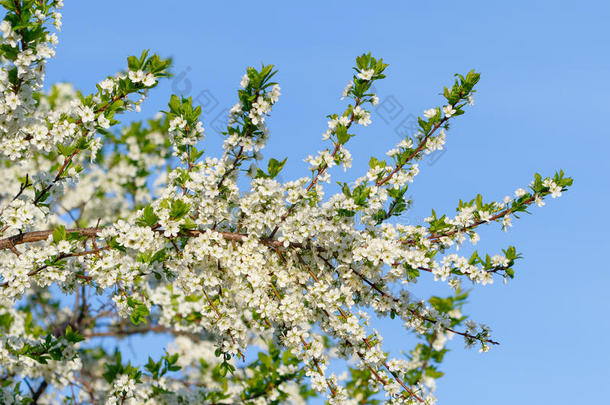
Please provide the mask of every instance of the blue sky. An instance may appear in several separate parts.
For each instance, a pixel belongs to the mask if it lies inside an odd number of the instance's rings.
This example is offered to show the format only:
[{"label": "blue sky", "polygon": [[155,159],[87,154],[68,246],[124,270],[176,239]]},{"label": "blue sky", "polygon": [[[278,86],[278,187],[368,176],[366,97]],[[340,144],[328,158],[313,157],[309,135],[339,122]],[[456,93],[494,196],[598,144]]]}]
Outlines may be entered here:
[{"label": "blue sky", "polygon": [[[345,110],[339,95],[350,77],[355,56],[368,51],[388,62],[387,78],[377,84],[383,107],[374,112],[372,126],[359,129],[349,145],[355,158],[352,179],[364,172],[371,153],[379,156],[401,139],[396,128],[408,118],[442,102],[439,93],[443,86],[452,84],[452,75],[475,68],[482,73],[474,107],[453,123],[445,152],[433,162],[420,164],[421,172],[411,190],[415,206],[400,220],[418,224],[432,209],[453,214],[458,200],[482,194],[488,199],[499,199],[528,184],[536,171],[546,176],[561,168],[576,180],[571,191],[516,221],[508,234],[491,225],[482,232],[478,251],[495,252],[512,243],[525,257],[518,265],[516,279],[506,286],[501,283],[475,289],[464,312],[491,326],[501,345],[486,354],[464,349],[457,339],[451,344],[437,392],[441,404],[602,403],[610,394],[610,349],[606,343],[610,331],[607,256],[610,246],[606,201],[610,194],[609,133],[604,121],[610,111],[610,56],[608,52],[610,4],[605,2],[527,1],[500,2],[480,1],[311,1],[305,2],[114,1],[95,2],[67,0],[56,60],[49,65],[48,82],[69,81],[88,93],[96,82],[124,67],[126,57],[147,48],[174,59],[176,77],[153,91],[139,118],[145,118],[164,108],[172,91],[198,97],[205,106],[204,124],[208,127],[207,151],[218,152],[222,140],[211,127],[216,116],[235,102],[235,91],[246,66],[275,63],[283,94],[269,122],[272,133],[265,157],[290,158],[282,175],[285,180],[306,175],[303,157],[324,147],[321,135],[326,128],[325,115]],[[408,334],[396,324],[380,323],[389,349],[398,354]],[[425,280],[416,289],[423,298],[428,291],[448,293],[447,289]]]}]

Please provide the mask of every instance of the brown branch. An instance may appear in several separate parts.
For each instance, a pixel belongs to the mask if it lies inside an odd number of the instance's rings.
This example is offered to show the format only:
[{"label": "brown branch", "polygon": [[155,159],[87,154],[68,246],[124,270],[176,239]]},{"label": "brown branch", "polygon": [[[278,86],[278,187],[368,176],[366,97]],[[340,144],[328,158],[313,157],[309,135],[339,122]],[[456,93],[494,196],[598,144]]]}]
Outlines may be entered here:
[{"label": "brown branch", "polygon": [[87,338],[102,337],[117,337],[119,338],[137,334],[156,333],[169,333],[175,335],[187,336],[197,340],[201,339],[195,334],[187,332],[174,330],[170,328],[165,327],[161,325],[152,325],[145,328],[122,329],[101,331],[96,332],[82,333],[83,337]]},{"label": "brown branch", "polygon": [[[275,227],[268,238],[272,239],[279,229],[279,227],[287,218],[292,212],[296,206],[302,199],[302,196],[290,206],[285,214],[280,218],[279,223]],[[313,188],[318,181],[320,176],[328,169],[328,164],[325,163],[318,169],[316,174],[307,187],[306,190],[308,192]],[[340,142],[336,142],[334,149],[330,156],[334,158],[338,152],[341,146]],[[350,119],[346,126],[346,131],[350,128],[355,118],[355,115],[352,108]],[[355,103],[354,108],[358,107],[362,101],[359,97]]]},{"label": "brown branch", "polygon": [[[432,241],[436,241],[441,238],[451,236],[459,232],[463,232],[469,230],[478,226],[482,224],[489,223],[501,218],[514,212],[512,208],[507,208],[488,219],[484,221],[480,220],[470,225],[465,227],[452,230],[442,234],[429,235],[428,239]],[[531,204],[535,199],[535,195],[532,196],[521,203],[526,206]]]},{"label": "brown branch", "polygon": [[[67,254],[61,254],[55,258],[51,264],[46,264],[31,271],[26,275],[30,276],[34,276],[43,270],[54,265],[60,260],[66,258],[82,256],[90,254],[96,254],[101,251],[110,249],[109,245],[104,247],[92,250],[88,250],[84,251],[71,253]],[[88,281],[92,281],[92,277],[85,275],[79,274],[75,274],[75,277]],[[5,288],[9,286],[10,282],[0,283],[0,288]]]},{"label": "brown branch", "polygon": [[217,189],[221,188],[224,182],[229,176],[232,172],[236,170],[240,163],[240,160],[242,160],[242,155],[244,147],[240,145],[240,148],[238,152],[235,157],[235,159],[231,168],[224,173],[217,185]]},{"label": "brown branch", "polygon": [[97,402],[95,396],[95,391],[93,387],[83,378],[75,377],[75,378],[86,390],[89,395],[92,404],[94,404]]},{"label": "brown branch", "polygon": [[[496,273],[500,271],[508,269],[508,267],[504,266],[497,266],[486,270],[486,272],[491,273]],[[432,273],[432,269],[423,267],[417,267],[416,269],[418,270],[427,272]],[[396,262],[391,265],[393,266],[397,266],[401,264],[401,263]],[[463,273],[459,275],[466,275],[466,273]]]},{"label": "brown branch", "polygon": [[[53,230],[46,230],[44,231],[32,231],[11,236],[0,240],[0,250],[7,249],[23,243],[31,243],[46,240],[53,232]],[[91,228],[75,228],[67,229],[65,233],[77,233],[82,236],[94,237],[105,228],[93,227]]]},{"label": "brown branch", "polygon": [[52,182],[47,185],[38,195],[33,202],[34,205],[38,205],[38,204],[49,190],[60,180],[63,173],[74,157],[80,150],[77,147],[72,153],[72,154],[64,159],[64,162]]},{"label": "brown branch", "polygon": [[[47,239],[53,232],[53,230],[46,230],[44,231],[32,231],[11,236],[0,240],[0,250],[9,249],[17,245],[42,241]],[[92,227],[90,228],[74,228],[66,229],[66,233],[77,233],[82,236],[95,237],[106,227]],[[221,235],[225,240],[241,242],[245,240],[249,235],[245,233],[237,233],[213,230],[213,232]],[[272,247],[282,247],[284,242],[267,238],[261,238],[260,242],[265,245]],[[185,230],[180,232],[179,236],[192,237],[197,236],[206,232],[206,230]],[[300,243],[291,243],[291,246],[303,248],[306,247]],[[158,232],[164,232],[160,229],[153,229]]]},{"label": "brown branch", "polygon": [[[241,145],[236,155],[232,165],[230,169],[224,172],[220,180],[217,185],[217,189],[221,188],[224,182],[229,176],[233,172],[240,166],[241,160],[246,159],[242,156],[245,146]],[[247,131],[243,137],[246,138],[253,134],[249,130],[249,126]],[[260,95],[260,90],[257,90],[254,95],[254,100]],[[244,120],[243,129],[247,128]],[[230,150],[233,151],[234,149]]]},{"label": "brown branch", "polygon": [[43,380],[40,385],[36,391],[33,395],[32,400],[29,405],[33,405],[38,404],[38,401],[48,386],[48,382],[45,380]]},{"label": "brown branch", "polygon": [[[383,291],[382,289],[359,272],[351,267],[350,268],[358,277],[372,288],[381,295],[393,301],[397,304],[402,304],[402,302],[397,298]],[[420,314],[417,310],[407,307],[407,309],[411,314],[424,321],[434,324],[438,323],[438,320]],[[466,332],[461,332],[453,329],[449,327],[442,327],[448,331],[464,337],[481,341],[482,339],[476,337]],[[329,267],[333,268],[332,264],[330,263],[328,259],[318,253],[318,257],[324,261]],[[490,339],[485,339],[484,341],[491,344],[499,345],[499,343]]]},{"label": "brown branch", "polygon": [[[383,360],[383,364],[387,370],[391,373],[394,378],[405,390],[410,396],[416,399],[420,402],[424,402],[414,391],[407,387],[403,381],[395,373],[391,371],[387,363]],[[297,256],[302,265],[306,268],[314,281],[318,283],[318,279],[305,262],[301,255],[297,253]],[[378,381],[385,385],[387,384],[377,373],[371,366],[367,364],[368,369],[377,377]],[[338,309],[345,322],[347,320],[347,315],[340,306]],[[370,341],[366,338],[362,338],[363,341],[369,349],[371,348]],[[278,255],[284,263],[287,263],[280,251],[276,249]],[[322,309],[322,311],[330,320],[331,316],[326,309]],[[351,347],[353,347],[352,343],[346,339],[343,339],[344,343]],[[355,351],[365,364],[364,356],[356,350]],[[307,290],[308,290],[306,285],[300,285]],[[330,264],[326,261],[327,265]]]},{"label": "brown branch", "polygon": [[[80,152],[80,149],[76,148],[69,156],[64,159],[64,162],[52,182],[47,185],[34,200],[32,204],[37,205],[41,201],[47,192],[60,180],[62,175],[72,161],[75,156]],[[123,93],[111,98],[106,104],[96,109],[95,113],[103,112],[110,106],[115,102],[119,100],[127,97],[128,93],[123,92]],[[75,123],[77,125],[83,124],[82,119],[78,119]]]},{"label": "brown branch", "polygon": [[29,174],[26,173],[25,179],[24,182],[20,184],[20,189],[18,193],[14,196],[12,201],[14,201],[28,188],[34,184],[29,181]]},{"label": "brown branch", "polygon": [[384,178],[376,182],[376,186],[381,186],[388,182],[393,176],[397,172],[405,165],[420,153],[425,147],[429,138],[433,135],[436,130],[441,127],[444,123],[448,121],[449,117],[445,117],[440,120],[422,140],[419,144],[417,148],[407,157],[406,161],[402,164],[397,164],[395,168]]}]

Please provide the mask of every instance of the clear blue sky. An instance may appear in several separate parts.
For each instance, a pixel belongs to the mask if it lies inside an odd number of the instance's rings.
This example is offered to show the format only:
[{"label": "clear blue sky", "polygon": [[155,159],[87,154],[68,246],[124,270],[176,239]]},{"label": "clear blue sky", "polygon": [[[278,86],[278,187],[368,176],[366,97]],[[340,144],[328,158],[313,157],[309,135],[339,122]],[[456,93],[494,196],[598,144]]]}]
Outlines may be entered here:
[{"label": "clear blue sky", "polygon": [[[442,404],[542,404],[605,403],[610,395],[609,301],[608,236],[609,158],[610,139],[605,121],[610,111],[609,2],[520,1],[504,2],[478,1],[259,1],[67,1],[57,57],[49,66],[48,81],[72,81],[81,91],[91,91],[95,82],[125,66],[125,57],[147,48],[175,59],[175,74],[186,71],[187,81],[175,79],[155,89],[141,115],[142,119],[165,107],[173,88],[194,96],[209,97],[204,124],[209,127],[216,115],[235,102],[235,91],[246,66],[272,62],[277,66],[283,94],[269,122],[272,135],[265,157],[290,157],[282,177],[287,180],[305,174],[303,157],[324,147],[320,137],[326,126],[325,114],[343,111],[345,104],[339,99],[356,55],[369,50],[389,63],[388,78],[378,83],[379,96],[387,109],[373,114],[373,125],[359,129],[350,146],[355,157],[353,177],[363,173],[371,152],[379,156],[400,139],[394,130],[401,121],[441,102],[438,92],[451,83],[453,73],[476,69],[482,72],[475,106],[456,121],[448,136],[447,152],[432,164],[424,163],[411,191],[416,203],[403,220],[418,224],[432,209],[452,214],[459,198],[472,198],[479,192],[489,199],[498,199],[529,183],[535,171],[548,175],[561,168],[576,179],[572,191],[517,221],[507,235],[491,225],[482,234],[479,250],[494,252],[512,243],[523,253],[514,282],[477,288],[465,310],[476,320],[489,324],[502,344],[486,355],[464,349],[456,338],[442,368],[448,374],[439,381],[438,396]],[[397,325],[381,324],[389,350],[398,354],[408,334]],[[208,128],[208,150],[218,152],[221,138]],[[425,281],[417,291],[449,291]]]}]

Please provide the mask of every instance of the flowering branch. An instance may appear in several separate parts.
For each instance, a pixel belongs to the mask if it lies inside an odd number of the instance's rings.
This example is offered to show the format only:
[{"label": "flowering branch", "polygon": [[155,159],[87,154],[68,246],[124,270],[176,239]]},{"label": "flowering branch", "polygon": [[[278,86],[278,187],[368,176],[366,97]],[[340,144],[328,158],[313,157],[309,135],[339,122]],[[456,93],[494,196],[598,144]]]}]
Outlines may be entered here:
[{"label": "flowering branch", "polygon": [[[473,322],[460,312],[467,295],[459,286],[466,278],[483,286],[495,280],[494,273],[506,279],[514,277],[513,265],[520,256],[512,245],[492,257],[475,251],[469,258],[449,250],[468,239],[476,244],[478,226],[499,221],[507,231],[513,217],[562,194],[573,182],[561,172],[546,178],[536,175],[528,190],[519,189],[501,202],[485,202],[480,195],[470,201],[460,201],[454,217],[434,213],[419,226],[389,221],[406,212],[411,201],[405,193],[419,171],[417,160],[443,147],[450,122],[472,104],[479,73],[457,74],[453,86],[443,89],[443,103],[424,111],[416,131],[391,148],[384,159],[371,158],[366,174],[341,187],[341,192],[323,199],[333,166],[351,167],[352,157],[347,147],[356,125],[368,126],[378,98],[372,91],[372,83],[385,77],[386,63],[367,54],[359,56],[343,96],[351,101],[341,114],[328,115],[328,129],[322,136],[330,145],[307,159],[311,176],[285,182],[279,176],[288,158],[269,158],[265,169],[259,166],[270,132],[266,122],[281,93],[272,64],[245,70],[224,136],[223,151],[219,158],[203,155],[204,130],[197,98],[171,95],[167,110],[145,123],[135,121],[115,132],[118,114],[139,109],[149,91],[168,75],[170,62],[147,52],[127,58],[127,70],[101,80],[92,94],[83,95],[66,83],[44,86],[45,65],[54,56],[57,37],[50,27],[60,30],[62,0],[0,1],[7,11],[0,25],[0,157],[5,187],[0,191],[0,345],[5,351],[0,366],[6,372],[0,394],[6,403],[34,402],[61,396],[74,403],[83,398],[110,403],[183,403],[300,402],[313,395],[326,394],[331,405],[357,398],[363,403],[377,401],[381,387],[390,403],[435,402],[432,380],[443,376],[439,369],[447,338],[455,334],[484,351],[497,344],[487,326]],[[172,336],[163,356],[141,365],[123,361],[120,350],[105,349],[125,336],[161,333]],[[372,328],[370,317],[396,317],[421,340],[404,358],[390,358],[383,347],[383,336]],[[413,300],[408,291],[424,271],[456,290],[454,296]],[[358,359],[346,383],[332,372],[332,355]],[[70,295],[70,306],[60,297]],[[247,172],[249,183],[239,176]]]}]

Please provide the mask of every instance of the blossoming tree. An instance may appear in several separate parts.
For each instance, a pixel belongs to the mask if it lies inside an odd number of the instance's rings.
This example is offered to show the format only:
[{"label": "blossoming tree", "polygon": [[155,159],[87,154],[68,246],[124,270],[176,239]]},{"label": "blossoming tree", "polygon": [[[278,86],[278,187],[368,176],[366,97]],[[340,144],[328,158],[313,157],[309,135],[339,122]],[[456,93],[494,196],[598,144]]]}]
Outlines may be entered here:
[{"label": "blossoming tree", "polygon": [[[231,113],[220,158],[204,155],[200,107],[177,95],[171,97],[167,111],[146,122],[133,122],[117,130],[121,113],[138,109],[149,90],[169,74],[170,61],[148,53],[128,58],[126,70],[100,80],[95,93],[84,96],[65,83],[42,89],[47,59],[54,57],[62,0],[3,0],[0,89],[0,403],[161,403],[303,403],[309,396],[326,395],[329,403],[434,403],[434,380],[442,375],[438,368],[444,356],[446,339],[455,335],[486,352],[495,343],[487,326],[471,321],[459,311],[467,295],[460,286],[465,283],[483,284],[514,277],[513,265],[520,256],[513,246],[496,255],[459,256],[455,249],[467,241],[477,243],[479,226],[498,222],[506,231],[513,217],[549,196],[558,197],[573,182],[561,172],[547,178],[537,174],[528,187],[499,202],[477,198],[459,202],[456,216],[433,214],[418,226],[403,225],[395,218],[407,211],[407,188],[419,172],[417,161],[443,147],[449,124],[472,104],[479,73],[457,75],[454,83],[443,91],[442,105],[426,110],[418,121],[419,130],[393,147],[385,157],[371,157],[368,171],[327,198],[323,191],[335,166],[351,167],[351,156],[347,147],[355,126],[370,124],[370,108],[379,101],[370,86],[383,78],[387,65],[369,54],[361,55],[342,97],[349,100],[345,110],[328,116],[327,149],[307,158],[311,172],[284,184],[276,179],[287,160],[272,159],[259,165],[269,134],[265,122],[280,95],[272,65],[246,69]],[[142,364],[130,364],[109,344],[127,336],[156,333],[171,337],[164,355]],[[383,347],[381,335],[370,325],[369,317],[389,317],[420,340],[403,358],[389,358]],[[432,277],[453,287],[453,296],[418,299],[409,294],[410,285],[421,277]],[[332,363],[350,359],[348,377],[334,375]]]}]

